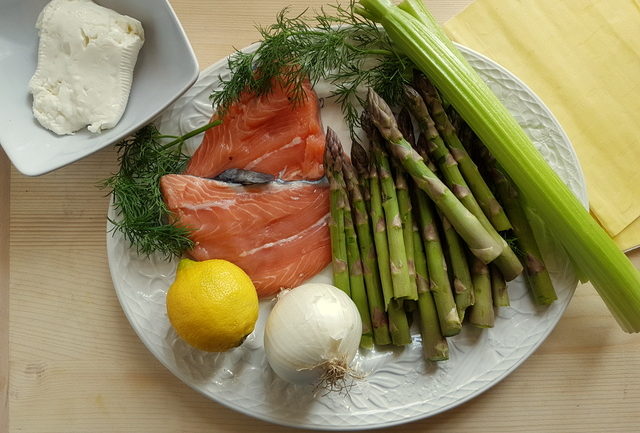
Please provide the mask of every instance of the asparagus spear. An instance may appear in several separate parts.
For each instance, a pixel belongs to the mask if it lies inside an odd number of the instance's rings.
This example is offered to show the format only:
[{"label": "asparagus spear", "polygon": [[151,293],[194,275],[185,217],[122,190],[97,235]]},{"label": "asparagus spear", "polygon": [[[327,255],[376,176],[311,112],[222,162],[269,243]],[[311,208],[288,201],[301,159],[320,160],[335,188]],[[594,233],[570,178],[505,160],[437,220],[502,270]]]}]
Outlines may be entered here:
[{"label": "asparagus spear", "polygon": [[407,181],[400,168],[394,164],[395,184],[400,219],[402,224],[402,232],[403,242],[406,254],[407,262],[407,270],[409,278],[409,294],[406,298],[412,300],[418,300],[418,295],[416,281],[416,275],[414,251],[413,240],[413,220],[411,208],[411,203]]},{"label": "asparagus spear", "polygon": [[385,221],[382,206],[382,195],[377,170],[374,164],[371,164],[370,169],[369,181],[370,191],[370,213],[374,243],[377,255],[378,267],[385,305],[388,309],[390,301],[393,297],[393,282],[391,277],[389,252]]},{"label": "asparagus spear", "polygon": [[412,147],[416,147],[416,141],[413,124],[410,113],[406,108],[402,108],[396,118],[398,129],[404,138]]},{"label": "asparagus spear", "polygon": [[374,342],[379,345],[391,344],[385,304],[381,288],[376,258],[376,253],[372,238],[368,215],[354,168],[350,161],[344,156],[342,147],[338,147],[339,143],[332,140],[326,144],[332,146],[329,150],[333,156],[334,160],[340,159],[345,183],[349,196],[356,233],[360,250],[360,257],[362,265],[362,273],[364,280],[373,330]]},{"label": "asparagus spear", "polygon": [[[450,265],[450,275],[453,286],[455,301],[461,323],[463,321],[466,309],[474,303],[475,299],[468,261],[465,252],[466,250],[460,238],[447,219],[439,212],[440,219],[442,222],[442,231],[445,239],[445,255]],[[426,139],[423,133],[420,137],[418,145],[419,151],[426,153]],[[425,163],[433,172],[437,174],[437,169],[428,156],[424,156]]]},{"label": "asparagus spear", "polygon": [[[393,299],[393,283],[391,275],[388,242],[386,227],[382,205],[382,195],[377,168],[366,151],[362,152],[356,151],[358,156],[352,160],[359,168],[359,172],[365,172],[365,164],[367,164],[369,189],[370,193],[370,213],[374,243],[377,255],[378,270],[389,321],[389,330],[393,344],[399,346],[412,343],[407,317],[402,307]],[[372,126],[368,117],[364,116],[362,123],[363,127],[371,143],[383,140],[376,129]]]},{"label": "asparagus spear", "polygon": [[386,231],[386,226],[382,206],[382,195],[377,170],[374,164],[371,164],[370,175],[371,209],[372,227],[374,231],[374,242],[377,254],[378,266],[381,284],[389,321],[389,330],[393,344],[399,346],[412,343],[407,317],[402,306],[397,301],[393,299],[393,283],[391,275],[388,242]]},{"label": "asparagus spear", "polygon": [[461,142],[452,124],[443,107],[441,99],[436,88],[427,79],[423,74],[417,72],[414,76],[414,85],[428,106],[432,118],[438,131],[443,138],[458,166],[478,204],[497,231],[504,231],[510,229],[511,225],[502,207],[495,197]]},{"label": "asparagus spear", "polygon": [[475,295],[475,302],[472,308],[469,317],[470,323],[477,327],[486,328],[494,327],[495,315],[493,307],[491,281],[488,266],[472,256],[471,261],[471,270]]},{"label": "asparagus spear", "polygon": [[398,299],[405,298],[411,298],[412,294],[408,270],[407,257],[403,239],[402,222],[400,217],[396,189],[391,174],[390,163],[388,157],[381,144],[378,140],[371,140],[371,149],[374,161],[377,168],[383,200],[382,205],[384,213],[389,253],[389,263],[393,285],[394,298]]},{"label": "asparagus spear", "polygon": [[[420,134],[416,144],[415,147],[416,150],[423,160],[426,161],[429,159],[428,154],[428,143],[426,138],[424,134]],[[435,166],[432,165],[430,168],[434,173],[435,175],[436,171],[434,171]]]},{"label": "asparagus spear", "polygon": [[358,244],[349,203],[345,197],[345,208],[344,215],[346,244],[347,248],[347,255],[349,267],[349,279],[351,290],[351,297],[358,309],[362,322],[362,334],[360,342],[360,346],[366,349],[373,349],[373,342],[372,323],[363,275],[362,263],[360,257]]},{"label": "asparagus spear", "polygon": [[502,251],[495,261],[508,281],[515,278],[523,271],[523,266],[515,254],[489,221],[471,192],[464,178],[458,169],[458,165],[441,138],[429,113],[423,98],[413,88],[405,86],[405,103],[417,120],[421,130],[428,140],[428,150],[431,157],[440,169],[448,185],[460,201],[479,221],[484,228],[501,247]]},{"label": "asparagus spear", "polygon": [[534,235],[519,197],[519,192],[509,179],[498,167],[484,147],[481,151],[486,161],[487,172],[493,179],[497,195],[503,204],[512,224],[517,243],[524,257],[526,279],[535,300],[538,304],[547,305],[556,300],[557,296]]},{"label": "asparagus spear", "polygon": [[410,344],[412,341],[408,322],[406,312],[396,299],[392,299],[388,305],[389,327],[389,332],[390,332],[393,345],[400,346]]},{"label": "asparagus spear", "polygon": [[355,227],[345,184],[342,172],[342,158],[336,158],[330,150],[341,147],[338,137],[332,129],[328,127],[326,135],[326,147],[325,154],[329,154],[324,161],[331,165],[332,176],[338,185],[339,191],[343,203],[344,221],[344,232],[345,236],[350,290],[352,299],[357,307],[362,321],[362,334],[360,343],[361,347],[369,349],[373,347],[373,341],[372,326],[363,274],[358,242],[355,231]]},{"label": "asparagus spear", "polygon": [[492,294],[493,303],[494,307],[509,306],[510,302],[506,283],[499,269],[490,263],[489,268],[491,280]]},{"label": "asparagus spear", "polygon": [[345,233],[344,210],[344,201],[340,186],[337,180],[334,167],[332,163],[332,156],[326,146],[324,156],[324,164],[326,176],[329,181],[330,195],[330,214],[329,225],[332,255],[333,284],[346,293],[351,296],[349,277],[347,251]]},{"label": "asparagus spear", "polygon": [[449,359],[448,344],[441,331],[436,306],[429,285],[428,267],[422,238],[417,223],[418,216],[417,209],[414,209],[415,216],[413,226],[413,241],[416,271],[416,279],[418,294],[418,300],[417,302],[420,332],[422,336],[422,348],[425,359],[432,361],[439,361]]},{"label": "asparagus spear", "polygon": [[347,255],[349,266],[349,279],[351,290],[351,297],[357,307],[361,317],[362,323],[362,333],[360,346],[367,349],[373,348],[373,342],[372,325],[367,296],[363,275],[362,264],[359,253],[359,248],[355,232],[354,224],[348,200],[344,199],[346,203],[344,216],[345,228],[345,234],[347,249]]},{"label": "asparagus spear", "polygon": [[[402,223],[403,237],[407,258],[407,262],[412,294],[409,299],[418,300],[418,294],[416,282],[415,255],[413,241],[413,228],[414,224],[408,182],[402,169],[396,160],[392,160],[392,166],[394,167],[395,183],[397,194],[400,216]],[[413,127],[408,111],[402,110],[398,117],[398,125],[401,132],[409,144],[413,146],[414,142]]]},{"label": "asparagus spear", "polygon": [[373,145],[373,152],[378,172],[383,199],[382,203],[385,219],[390,258],[390,268],[394,291],[394,298],[399,299],[412,297],[411,285],[402,228],[402,222],[400,216],[396,190],[391,174],[389,160],[381,145]]},{"label": "asparagus spear", "polygon": [[[466,124],[454,107],[449,105],[445,108],[445,112],[450,121],[452,126],[455,131],[461,142],[464,142],[464,136],[466,132]],[[418,71],[414,71],[414,87],[418,90],[420,90],[420,86],[415,83],[415,75]]]},{"label": "asparagus spear", "polygon": [[466,255],[464,246],[459,237],[445,216],[441,216],[444,237],[446,246],[446,251],[451,269],[455,302],[461,322],[464,318],[466,309],[474,304],[475,299],[472,280]]},{"label": "asparagus spear", "polygon": [[461,323],[451,288],[445,260],[439,236],[435,210],[424,192],[416,189],[415,199],[418,208],[419,222],[423,240],[430,284],[429,289],[433,296],[439,320],[442,335],[449,336],[458,334],[461,330]]},{"label": "asparagus spear", "polygon": [[403,167],[411,176],[419,188],[426,192],[436,205],[448,219],[468,245],[473,254],[485,262],[490,262],[503,252],[500,244],[491,236],[474,215],[470,213],[456,197],[424,163],[422,158],[404,139],[398,129],[392,113],[387,104],[370,88],[367,100],[367,108],[375,125],[387,142],[392,154],[400,161]]},{"label": "asparagus spear", "polygon": [[352,141],[351,156],[352,165],[357,175],[358,182],[361,188],[363,198],[368,212],[371,210],[370,205],[371,196],[370,196],[369,173],[369,159],[368,152],[360,141]]}]

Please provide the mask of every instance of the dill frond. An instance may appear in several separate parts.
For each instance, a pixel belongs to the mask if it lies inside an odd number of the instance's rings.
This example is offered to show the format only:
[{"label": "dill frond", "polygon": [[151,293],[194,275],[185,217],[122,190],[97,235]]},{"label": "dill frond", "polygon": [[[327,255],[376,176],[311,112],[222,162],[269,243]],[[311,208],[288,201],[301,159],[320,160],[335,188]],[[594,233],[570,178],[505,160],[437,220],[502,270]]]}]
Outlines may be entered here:
[{"label": "dill frond", "polygon": [[[175,224],[168,219],[170,212],[162,198],[158,180],[164,175],[183,172],[189,157],[181,151],[185,140],[220,123],[213,122],[179,137],[161,135],[152,123],[137,131],[134,136],[123,140],[115,145],[118,153],[119,171],[102,182],[102,188],[110,189],[117,218],[110,220],[113,225],[113,230],[121,233],[140,255],[148,256],[154,253],[160,253],[168,259],[175,256],[179,256],[186,250],[192,247],[193,243],[188,237],[190,230]],[[170,143],[162,142],[166,138],[174,138]]]},{"label": "dill frond", "polygon": [[221,81],[221,87],[210,95],[211,103],[222,113],[246,91],[260,95],[269,93],[275,82],[286,89],[293,104],[299,103],[305,96],[303,85],[307,79],[314,84],[323,79],[334,86],[331,96],[340,105],[352,135],[358,124],[365,87],[372,87],[384,98],[392,103],[400,100],[403,85],[409,83],[413,65],[407,58],[396,53],[392,42],[383,29],[374,22],[354,12],[355,1],[351,1],[346,7],[340,5],[330,6],[311,17],[308,10],[294,16],[287,8],[278,13],[274,24],[258,28],[261,36],[261,43],[254,53],[237,52],[230,56],[228,63],[230,78]]}]

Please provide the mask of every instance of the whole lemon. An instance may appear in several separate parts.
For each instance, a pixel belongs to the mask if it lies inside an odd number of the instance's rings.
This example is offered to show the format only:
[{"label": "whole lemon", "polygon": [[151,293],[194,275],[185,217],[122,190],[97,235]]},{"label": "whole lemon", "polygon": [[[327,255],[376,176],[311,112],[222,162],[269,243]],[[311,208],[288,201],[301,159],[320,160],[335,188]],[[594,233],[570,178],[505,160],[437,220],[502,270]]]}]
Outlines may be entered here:
[{"label": "whole lemon", "polygon": [[198,262],[188,259],[182,259],[177,268],[176,277],[167,294],[166,301],[168,317],[177,334],[189,344],[201,350],[211,352],[221,352],[239,346],[253,330],[258,317],[259,304],[256,290],[249,276],[238,266],[228,261],[215,259]]}]

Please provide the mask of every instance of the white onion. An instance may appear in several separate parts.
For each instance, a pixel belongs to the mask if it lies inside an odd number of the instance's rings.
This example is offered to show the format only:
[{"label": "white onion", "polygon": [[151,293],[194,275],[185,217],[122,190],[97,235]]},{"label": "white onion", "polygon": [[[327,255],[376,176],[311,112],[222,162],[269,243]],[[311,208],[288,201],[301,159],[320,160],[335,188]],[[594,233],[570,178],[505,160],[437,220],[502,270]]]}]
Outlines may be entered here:
[{"label": "white onion", "polygon": [[271,367],[278,376],[292,383],[305,384],[327,381],[332,388],[337,381],[341,381],[350,370],[349,365],[353,360],[358,349],[362,331],[362,322],[356,306],[350,298],[341,290],[329,284],[309,283],[300,286],[279,296],[276,304],[270,314],[265,325],[264,344],[267,359]]}]

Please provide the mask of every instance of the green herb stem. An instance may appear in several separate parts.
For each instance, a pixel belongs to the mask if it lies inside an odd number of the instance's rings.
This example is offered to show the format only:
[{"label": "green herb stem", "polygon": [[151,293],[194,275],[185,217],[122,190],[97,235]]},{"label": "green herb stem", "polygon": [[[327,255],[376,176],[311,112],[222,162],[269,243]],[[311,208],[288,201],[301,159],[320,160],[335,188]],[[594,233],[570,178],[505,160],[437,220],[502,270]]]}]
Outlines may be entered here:
[{"label": "green herb stem", "polygon": [[[161,176],[182,172],[189,157],[182,152],[182,144],[188,139],[221,123],[216,120],[181,136],[160,134],[153,123],[143,127],[132,136],[116,144],[120,166],[119,171],[102,182],[102,187],[110,189],[117,218],[112,219],[113,231],[120,232],[132,245],[140,255],[147,256],[158,253],[168,258],[179,256],[186,250],[192,247],[194,243],[188,238],[190,230],[171,221],[170,212],[163,200],[159,184]],[[164,144],[160,142],[167,138],[175,138],[171,142]]]}]

